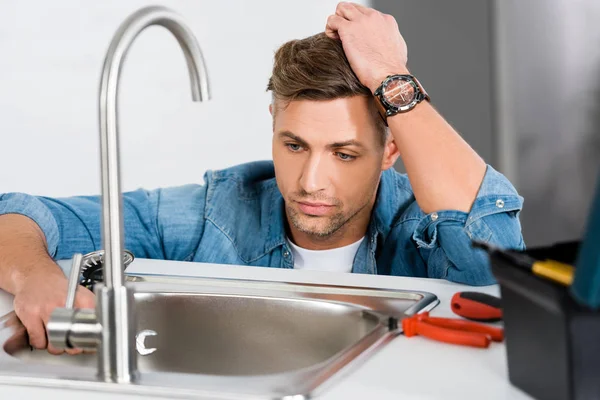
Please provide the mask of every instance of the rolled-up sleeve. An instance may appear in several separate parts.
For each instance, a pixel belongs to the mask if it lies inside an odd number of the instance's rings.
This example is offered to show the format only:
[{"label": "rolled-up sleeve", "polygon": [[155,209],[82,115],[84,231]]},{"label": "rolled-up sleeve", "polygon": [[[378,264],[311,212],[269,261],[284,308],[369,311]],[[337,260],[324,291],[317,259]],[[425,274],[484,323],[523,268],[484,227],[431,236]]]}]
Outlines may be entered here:
[{"label": "rolled-up sleeve", "polygon": [[45,206],[41,200],[33,196],[21,193],[8,193],[0,196],[0,215],[7,214],[18,214],[26,216],[33,220],[40,228],[44,234],[46,239],[49,254],[54,255],[57,251],[59,240],[59,229],[55,218],[49,208]]},{"label": "rolled-up sleeve", "polygon": [[[204,208],[207,186],[191,184],[182,186],[150,190],[140,189],[122,194],[123,230],[125,248],[133,252],[136,258],[168,259],[181,261],[190,259],[198,245],[203,232]],[[76,196],[64,198],[55,198],[31,195],[23,193],[0,194],[0,214],[20,214],[30,218],[39,226],[46,238],[49,256],[57,260],[71,258],[75,252],[85,253],[102,248],[101,222],[102,206],[100,196]]]},{"label": "rolled-up sleeve", "polygon": [[472,247],[472,240],[488,242],[504,248],[523,249],[525,245],[523,240],[519,218],[523,205],[523,199],[506,177],[488,165],[483,181],[469,213],[453,210],[445,210],[427,214],[422,213],[414,231],[412,237],[426,265],[428,276],[471,285],[486,285],[495,283],[489,264],[489,260],[484,251]]}]

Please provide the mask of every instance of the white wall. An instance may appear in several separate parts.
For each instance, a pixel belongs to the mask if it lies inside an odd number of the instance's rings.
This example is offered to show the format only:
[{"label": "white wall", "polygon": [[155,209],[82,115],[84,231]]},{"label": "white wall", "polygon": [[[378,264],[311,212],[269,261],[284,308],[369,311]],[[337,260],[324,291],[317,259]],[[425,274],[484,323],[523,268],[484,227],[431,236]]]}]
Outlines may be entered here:
[{"label": "white wall", "polygon": [[222,168],[247,161],[271,158],[271,122],[268,110],[269,97],[265,90],[271,68],[274,49],[287,40],[308,36],[323,30],[327,16],[335,11],[336,0],[317,0],[289,1],[267,0],[253,1],[163,0],[159,2],[140,0],[53,0],[0,0],[0,193],[16,191],[53,196],[100,193],[98,114],[97,110],[99,75],[106,50],[117,27],[130,13],[143,6],[158,4],[172,8],[183,15],[198,38],[207,65],[213,98],[210,103],[192,103],[186,68],[180,48],[170,33],[159,27],[151,27],[140,36],[131,48],[122,73],[120,102],[121,164],[123,189],[151,188],[196,182],[201,183],[204,170]]}]

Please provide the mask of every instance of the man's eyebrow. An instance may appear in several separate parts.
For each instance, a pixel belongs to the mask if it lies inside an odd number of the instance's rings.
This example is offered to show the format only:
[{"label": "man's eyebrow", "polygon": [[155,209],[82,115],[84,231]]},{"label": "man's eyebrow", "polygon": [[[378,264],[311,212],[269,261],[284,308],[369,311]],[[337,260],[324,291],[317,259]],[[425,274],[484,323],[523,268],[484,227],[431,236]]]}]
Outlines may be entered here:
[{"label": "man's eyebrow", "polygon": [[361,148],[365,148],[365,146],[360,142],[356,140],[346,140],[348,141],[335,142],[328,145],[326,146],[331,149],[333,148],[337,148],[349,146],[355,146]]},{"label": "man's eyebrow", "polygon": [[[363,144],[356,140],[352,139],[349,140],[331,143],[326,146],[328,149],[332,149],[350,146],[355,146],[361,148],[366,148]],[[305,147],[309,147],[308,143],[305,140],[289,131],[283,131],[278,133],[278,137],[282,138],[286,137],[296,141]]]},{"label": "man's eyebrow", "polygon": [[308,143],[304,140],[298,136],[289,131],[283,131],[278,133],[279,138],[283,138],[286,137],[296,141],[302,145],[306,147],[308,147]]}]

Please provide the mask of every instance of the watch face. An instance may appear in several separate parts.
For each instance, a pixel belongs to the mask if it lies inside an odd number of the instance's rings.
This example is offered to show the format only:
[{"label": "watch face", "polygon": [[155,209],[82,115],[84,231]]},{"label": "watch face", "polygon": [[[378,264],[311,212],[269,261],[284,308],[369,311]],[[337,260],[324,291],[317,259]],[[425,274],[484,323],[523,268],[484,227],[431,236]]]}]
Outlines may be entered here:
[{"label": "watch face", "polygon": [[416,90],[415,84],[412,81],[405,78],[397,77],[389,80],[383,88],[383,98],[392,106],[398,108],[402,108],[407,106],[415,100]]}]

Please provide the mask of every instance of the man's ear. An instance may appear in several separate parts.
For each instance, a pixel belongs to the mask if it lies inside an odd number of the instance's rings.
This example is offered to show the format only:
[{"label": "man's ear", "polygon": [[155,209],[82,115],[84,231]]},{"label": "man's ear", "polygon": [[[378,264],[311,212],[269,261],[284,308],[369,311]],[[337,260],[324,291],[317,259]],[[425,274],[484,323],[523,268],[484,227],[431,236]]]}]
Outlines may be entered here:
[{"label": "man's ear", "polygon": [[273,115],[273,109],[272,104],[269,104],[269,111],[271,115],[272,117]]},{"label": "man's ear", "polygon": [[382,163],[381,170],[386,170],[393,166],[396,162],[400,155],[399,151],[392,136],[390,132],[386,141]]}]

